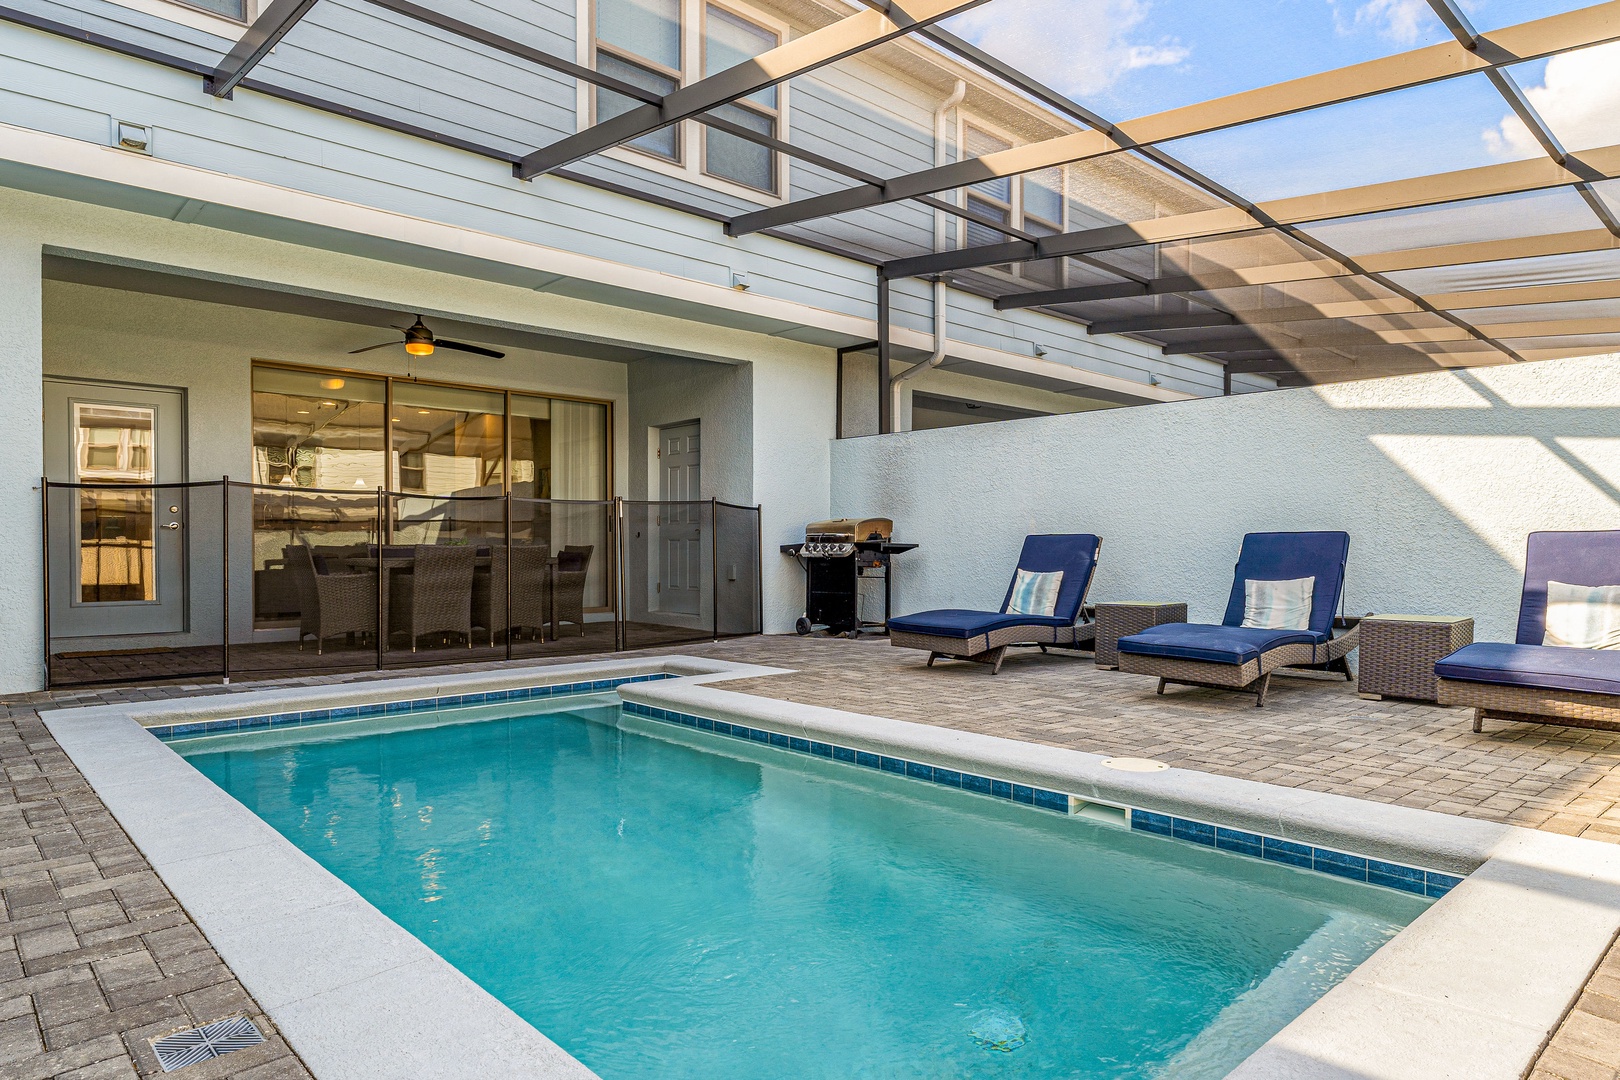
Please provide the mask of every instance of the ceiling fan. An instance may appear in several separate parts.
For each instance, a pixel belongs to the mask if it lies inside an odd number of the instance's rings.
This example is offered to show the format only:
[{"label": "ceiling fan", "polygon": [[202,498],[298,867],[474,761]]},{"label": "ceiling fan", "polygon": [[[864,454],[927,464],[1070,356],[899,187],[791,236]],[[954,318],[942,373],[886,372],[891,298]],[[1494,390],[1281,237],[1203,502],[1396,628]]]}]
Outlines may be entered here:
[{"label": "ceiling fan", "polygon": [[498,359],[504,358],[505,353],[470,344],[436,338],[423,321],[421,316],[417,314],[415,323],[409,327],[393,326],[404,334],[403,341],[390,341],[350,351],[351,355],[402,344],[407,352],[414,356],[429,356],[438,347],[466,352]]}]

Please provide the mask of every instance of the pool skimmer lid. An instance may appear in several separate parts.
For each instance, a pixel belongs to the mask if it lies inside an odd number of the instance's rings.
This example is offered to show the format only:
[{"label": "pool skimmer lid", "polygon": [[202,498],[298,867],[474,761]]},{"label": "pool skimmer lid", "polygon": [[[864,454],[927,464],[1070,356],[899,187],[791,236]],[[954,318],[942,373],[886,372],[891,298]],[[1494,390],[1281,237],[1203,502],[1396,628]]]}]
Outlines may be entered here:
[{"label": "pool skimmer lid", "polygon": [[151,1040],[153,1049],[164,1072],[170,1072],[265,1042],[264,1037],[250,1019],[242,1016],[235,1016],[209,1023],[202,1026],[177,1032]]},{"label": "pool skimmer lid", "polygon": [[1104,767],[1120,771],[1145,773],[1163,771],[1169,768],[1168,764],[1150,759],[1135,757],[1117,757],[1104,759],[1101,763]]}]

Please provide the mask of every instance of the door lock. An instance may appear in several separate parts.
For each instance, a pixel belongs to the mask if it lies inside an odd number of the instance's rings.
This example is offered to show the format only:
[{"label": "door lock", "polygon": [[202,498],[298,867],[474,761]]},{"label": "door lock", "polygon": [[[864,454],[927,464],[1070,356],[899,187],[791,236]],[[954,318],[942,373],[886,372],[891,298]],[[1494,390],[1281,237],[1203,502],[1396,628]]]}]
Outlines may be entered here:
[{"label": "door lock", "polygon": [[168,523],[163,527],[172,530],[176,530],[180,528],[180,523],[176,521]]}]

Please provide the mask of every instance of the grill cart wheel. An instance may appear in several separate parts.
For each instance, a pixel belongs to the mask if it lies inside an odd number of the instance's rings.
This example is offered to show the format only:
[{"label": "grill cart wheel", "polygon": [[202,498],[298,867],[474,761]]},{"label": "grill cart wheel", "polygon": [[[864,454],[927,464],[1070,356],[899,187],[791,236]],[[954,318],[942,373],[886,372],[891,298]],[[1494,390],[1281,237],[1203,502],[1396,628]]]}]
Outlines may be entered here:
[{"label": "grill cart wheel", "polygon": [[797,634],[801,636],[809,635],[812,631],[812,624],[808,618],[802,616],[795,622],[795,629]]}]

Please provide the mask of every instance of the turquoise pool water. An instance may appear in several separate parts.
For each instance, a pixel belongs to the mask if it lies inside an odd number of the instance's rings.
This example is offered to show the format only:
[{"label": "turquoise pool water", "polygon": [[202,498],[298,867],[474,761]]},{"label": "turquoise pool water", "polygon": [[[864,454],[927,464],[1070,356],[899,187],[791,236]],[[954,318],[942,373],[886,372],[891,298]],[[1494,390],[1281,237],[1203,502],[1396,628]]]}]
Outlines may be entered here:
[{"label": "turquoise pool water", "polygon": [[543,711],[528,703],[172,741],[195,767],[606,1080],[772,1080],[1017,1078],[1210,1080],[1222,1076],[1425,908],[1420,898],[906,779],[621,716],[615,696],[552,702]]}]

